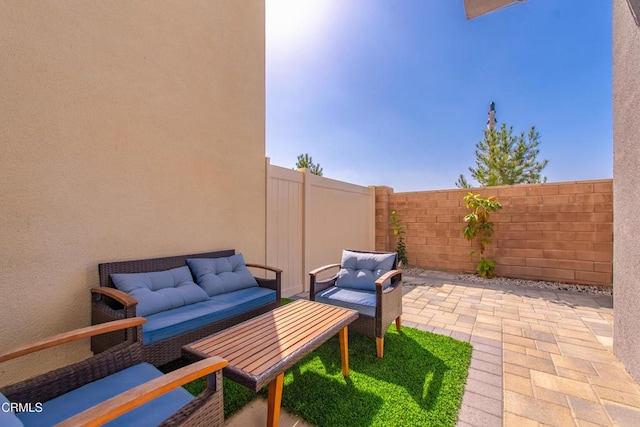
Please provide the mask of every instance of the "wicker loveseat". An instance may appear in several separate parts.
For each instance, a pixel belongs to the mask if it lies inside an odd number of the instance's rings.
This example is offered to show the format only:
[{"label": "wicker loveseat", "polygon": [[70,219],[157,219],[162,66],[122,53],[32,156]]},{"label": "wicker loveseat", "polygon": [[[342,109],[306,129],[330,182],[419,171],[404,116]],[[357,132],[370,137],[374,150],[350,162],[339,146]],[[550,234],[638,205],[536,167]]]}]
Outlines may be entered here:
[{"label": "wicker loveseat", "polygon": [[[222,426],[224,422],[223,407],[222,370],[228,362],[218,357],[212,357],[163,375],[158,369],[143,361],[141,343],[134,338],[138,335],[133,331],[131,339],[89,359],[10,385],[0,387],[0,426],[6,427],[77,426],[109,424],[115,426]],[[145,320],[141,318],[131,318],[66,332],[0,353],[0,363],[52,347],[107,332],[126,328],[139,329]],[[207,386],[196,398],[180,386],[202,376],[208,376]]]},{"label": "wicker loveseat", "polygon": [[[92,289],[92,325],[140,315],[148,320],[142,328],[143,360],[159,366],[180,358],[182,346],[280,306],[281,269],[255,264],[245,264],[241,254],[236,254],[234,249],[212,252],[142,260],[115,262],[99,264],[99,275],[100,287]],[[94,353],[100,353],[128,339],[125,331],[92,337],[91,348]],[[252,267],[270,271],[268,279],[252,276],[247,267]]]}]

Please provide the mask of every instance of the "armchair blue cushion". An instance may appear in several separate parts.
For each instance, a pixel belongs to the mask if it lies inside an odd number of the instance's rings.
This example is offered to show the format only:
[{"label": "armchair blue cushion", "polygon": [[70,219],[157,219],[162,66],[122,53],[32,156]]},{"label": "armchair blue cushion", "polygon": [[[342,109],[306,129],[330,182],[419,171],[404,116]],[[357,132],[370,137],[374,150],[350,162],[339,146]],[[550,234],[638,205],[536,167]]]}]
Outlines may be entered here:
[{"label": "armchair blue cushion", "polygon": [[23,427],[23,424],[13,411],[12,412],[11,403],[4,395],[0,393],[0,426],[7,427]]},{"label": "armchair blue cushion", "polygon": [[[370,291],[375,291],[375,282],[378,278],[392,269],[395,261],[395,253],[384,254],[368,253],[363,253],[344,250],[342,255],[341,266],[336,283],[336,287]],[[390,280],[383,284],[383,288],[387,288],[390,284]]]},{"label": "armchair blue cushion", "polygon": [[361,314],[371,317],[375,317],[376,301],[376,295],[374,292],[344,288],[339,288],[334,286],[326,289],[316,295],[315,301],[331,305],[335,305],[345,308],[356,310]]},{"label": "armchair blue cushion", "polygon": [[240,253],[229,257],[213,258],[201,258],[187,259],[187,263],[197,281],[198,285],[202,287],[210,297],[212,296],[235,291],[252,287],[258,287],[258,283],[246,266],[243,255]]},{"label": "armchair blue cushion", "polygon": [[[65,394],[43,403],[42,412],[22,413],[18,415],[26,427],[31,426],[37,427],[54,425],[108,399],[158,377],[163,376],[161,372],[151,365],[146,363],[141,363],[73,390]],[[179,387],[136,408],[105,424],[107,426],[129,426],[133,427],[157,425],[176,412],[183,406],[193,400],[193,396],[182,387]]]},{"label": "armchair blue cushion", "polygon": [[186,266],[163,271],[146,273],[116,274],[111,274],[111,278],[116,288],[136,298],[138,302],[136,312],[138,316],[146,316],[167,310],[207,300],[209,295],[194,283],[189,268]]}]

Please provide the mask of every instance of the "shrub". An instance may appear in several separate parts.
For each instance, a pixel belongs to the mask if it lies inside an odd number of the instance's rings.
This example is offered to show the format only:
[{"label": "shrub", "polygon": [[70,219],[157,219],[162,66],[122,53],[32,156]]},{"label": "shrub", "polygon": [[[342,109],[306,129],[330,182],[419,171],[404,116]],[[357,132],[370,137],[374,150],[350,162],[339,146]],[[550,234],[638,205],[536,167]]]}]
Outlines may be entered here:
[{"label": "shrub", "polygon": [[395,209],[391,214],[391,221],[390,223],[393,227],[393,231],[394,235],[398,236],[397,248],[396,249],[399,264],[406,265],[408,264],[408,261],[406,251],[406,245],[404,240],[404,236],[406,229],[402,222],[398,217]]},{"label": "shrub", "polygon": [[[464,237],[470,241],[476,240],[479,248],[479,254],[480,258],[476,270],[481,277],[485,277],[492,278],[494,274],[495,261],[484,257],[484,253],[487,245],[491,243],[490,238],[494,233],[493,223],[489,221],[490,214],[498,211],[503,207],[500,203],[492,197],[485,198],[479,197],[481,195],[470,192],[462,198],[465,202],[466,208],[472,210],[464,218],[465,225],[462,230]],[[475,250],[470,253],[470,256],[474,256],[476,252]]]}]

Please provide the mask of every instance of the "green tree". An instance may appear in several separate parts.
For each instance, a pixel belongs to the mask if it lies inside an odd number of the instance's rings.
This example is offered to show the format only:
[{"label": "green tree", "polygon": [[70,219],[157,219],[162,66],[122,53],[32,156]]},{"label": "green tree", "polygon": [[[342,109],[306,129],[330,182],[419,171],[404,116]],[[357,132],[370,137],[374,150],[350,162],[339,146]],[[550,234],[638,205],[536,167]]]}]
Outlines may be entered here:
[{"label": "green tree", "polygon": [[470,188],[471,186],[466,179],[466,177],[462,174],[461,173],[458,179],[455,184],[457,188]]},{"label": "green tree", "polygon": [[323,176],[323,169],[320,165],[313,162],[312,158],[306,153],[304,154],[298,155],[296,165],[295,167],[298,169],[305,168],[309,169],[310,173],[315,174],[313,175]]},{"label": "green tree", "polygon": [[[513,127],[508,127],[503,123],[499,130],[492,127],[484,131],[484,139],[476,144],[476,168],[468,167],[472,177],[482,186],[513,185],[546,182],[546,178],[540,174],[548,163],[547,159],[541,161],[537,160],[539,141],[539,134],[533,125],[527,135],[523,131],[519,136],[513,135]],[[462,173],[455,184],[459,188],[466,188],[471,187]]]}]

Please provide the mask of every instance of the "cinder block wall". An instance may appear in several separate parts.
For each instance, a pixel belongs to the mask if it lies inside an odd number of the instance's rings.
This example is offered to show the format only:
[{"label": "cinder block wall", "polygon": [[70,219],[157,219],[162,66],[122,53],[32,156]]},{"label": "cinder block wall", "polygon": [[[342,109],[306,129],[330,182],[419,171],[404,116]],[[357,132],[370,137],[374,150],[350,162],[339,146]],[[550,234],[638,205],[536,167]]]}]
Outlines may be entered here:
[{"label": "cinder block wall", "polygon": [[501,276],[597,285],[612,285],[613,214],[612,201],[612,179],[574,182],[552,183],[482,188],[396,193],[390,187],[376,187],[376,250],[394,250],[397,241],[389,224],[391,212],[395,210],[406,227],[406,240],[409,264],[427,268],[451,271],[474,272],[478,260],[468,255],[475,247],[462,237],[463,218],[468,212],[462,199],[469,190],[484,197],[493,196],[502,203],[503,209],[491,217],[496,231],[485,255],[496,260],[496,274]]}]

